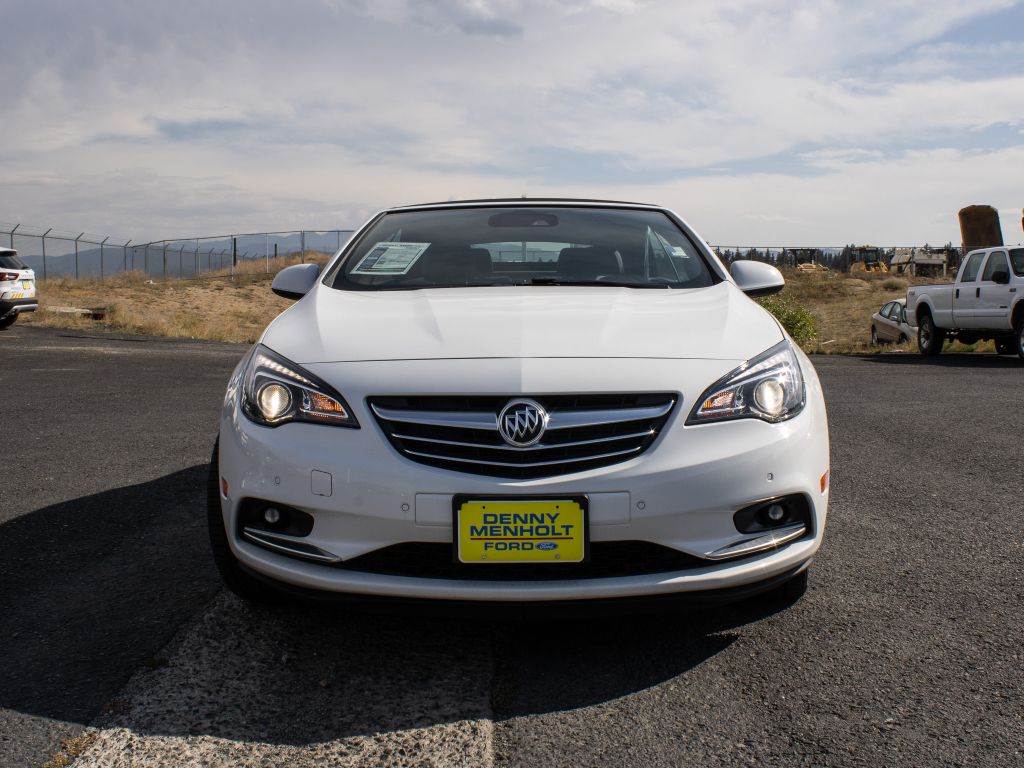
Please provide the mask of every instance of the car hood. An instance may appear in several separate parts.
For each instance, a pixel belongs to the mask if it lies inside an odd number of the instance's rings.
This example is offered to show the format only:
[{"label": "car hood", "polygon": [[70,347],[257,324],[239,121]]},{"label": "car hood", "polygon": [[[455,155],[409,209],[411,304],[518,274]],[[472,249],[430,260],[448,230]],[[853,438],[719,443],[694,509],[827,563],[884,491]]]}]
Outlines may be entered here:
[{"label": "car hood", "polygon": [[774,318],[730,283],[724,282],[708,288],[690,290],[552,286],[429,289],[406,291],[343,291],[319,284],[311,293],[283,313],[267,329],[262,342],[297,363],[490,358],[639,358],[745,360],[780,342],[784,336]]}]

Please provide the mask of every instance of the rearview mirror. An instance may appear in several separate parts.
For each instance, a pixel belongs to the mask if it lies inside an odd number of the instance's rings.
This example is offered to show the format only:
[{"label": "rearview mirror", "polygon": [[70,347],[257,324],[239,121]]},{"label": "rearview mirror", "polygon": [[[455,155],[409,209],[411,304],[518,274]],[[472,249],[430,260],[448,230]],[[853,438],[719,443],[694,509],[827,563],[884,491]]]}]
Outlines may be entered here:
[{"label": "rearview mirror", "polygon": [[285,298],[295,300],[301,298],[309,292],[315,284],[320,271],[319,264],[298,264],[283,269],[275,276],[271,288],[274,293]]},{"label": "rearview mirror", "polygon": [[730,272],[736,284],[743,292],[752,297],[762,296],[776,293],[782,290],[785,284],[784,278],[779,270],[771,265],[760,262],[748,260],[734,261],[730,268]]}]

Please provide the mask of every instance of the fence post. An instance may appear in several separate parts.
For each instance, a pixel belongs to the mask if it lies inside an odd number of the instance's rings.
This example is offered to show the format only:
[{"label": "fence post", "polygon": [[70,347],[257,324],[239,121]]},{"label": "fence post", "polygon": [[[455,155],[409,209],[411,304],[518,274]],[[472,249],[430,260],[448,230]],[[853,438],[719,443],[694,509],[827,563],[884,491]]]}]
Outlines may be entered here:
[{"label": "fence post", "polygon": [[184,242],[179,250],[179,278],[183,278],[183,251],[185,246]]},{"label": "fence post", "polygon": [[265,236],[266,240],[265,241],[265,247],[266,269],[266,273],[269,274],[269,232]]},{"label": "fence post", "polygon": [[104,246],[105,242],[109,239],[108,235],[100,244],[100,279],[102,283],[104,276],[104,265],[103,261],[104,257]]},{"label": "fence post", "polygon": [[201,258],[199,250],[199,240],[200,239],[196,238],[195,263],[194,277],[198,277],[201,272]]},{"label": "fence post", "polygon": [[79,239],[84,236],[84,232],[74,239],[75,252],[75,272],[76,280],[80,279],[79,278]]},{"label": "fence post", "polygon": [[123,272],[127,272],[128,270],[127,266],[128,262],[128,247],[132,240],[128,240],[123,247]]},{"label": "fence post", "polygon": [[14,247],[14,234],[16,230],[20,227],[20,222],[13,227],[9,234],[10,238],[10,247],[13,251]]},{"label": "fence post", "polygon": [[45,245],[46,236],[53,229],[51,228],[42,234],[42,251],[43,273],[43,279],[46,280],[47,276],[46,254],[46,250]]},{"label": "fence post", "polygon": [[166,280],[167,276],[167,245],[165,241],[162,247],[162,267],[163,279]]},{"label": "fence post", "polygon": [[149,243],[144,245],[144,270],[148,278],[149,274],[148,257]]},{"label": "fence post", "polygon": [[300,259],[301,263],[305,263],[305,253],[306,249],[305,244],[305,230],[302,230],[300,236]]},{"label": "fence post", "polygon": [[231,276],[234,277],[235,268],[237,264],[237,237],[232,236],[232,249],[231,272]]}]

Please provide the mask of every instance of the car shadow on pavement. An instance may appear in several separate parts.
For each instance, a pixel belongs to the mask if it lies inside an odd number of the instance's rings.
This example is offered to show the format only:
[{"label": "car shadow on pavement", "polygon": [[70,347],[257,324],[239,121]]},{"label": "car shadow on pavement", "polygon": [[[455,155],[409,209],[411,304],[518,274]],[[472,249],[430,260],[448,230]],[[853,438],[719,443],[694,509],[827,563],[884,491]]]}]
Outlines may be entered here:
[{"label": "car shadow on pavement", "polygon": [[727,648],[738,636],[734,630],[784,607],[766,598],[702,610],[671,608],[637,616],[570,618],[554,622],[485,620],[391,610],[364,610],[345,604],[250,605],[222,591],[208,548],[203,502],[205,467],[197,466],[145,483],[64,502],[22,516],[0,526],[0,610],[5,622],[5,653],[0,656],[0,707],[25,714],[82,724],[94,721],[145,737],[213,737],[239,742],[301,746],[383,733],[582,707],[641,691],[681,675]]},{"label": "car shadow on pavement", "polygon": [[208,552],[205,518],[199,514],[204,497],[206,467],[195,466],[148,482],[58,503],[14,518],[0,526],[0,612],[4,653],[0,654],[0,708],[72,723],[86,724],[141,665],[167,643],[181,623],[207,603],[221,586]]},{"label": "car shadow on pavement", "polygon": [[535,623],[509,623],[493,626],[495,656],[494,717],[498,719],[577,709],[596,705],[652,688],[688,672],[728,648],[739,638],[739,629],[746,624],[762,620],[793,605],[771,594],[721,606],[674,608],[669,606],[639,614],[568,620],[542,626]]},{"label": "car shadow on pavement", "polygon": [[973,353],[960,353],[944,354],[936,356],[928,356],[912,354],[891,354],[857,355],[862,359],[870,362],[894,365],[955,368],[996,369],[1007,369],[1024,368],[1024,363],[1017,356],[1002,356],[993,354]]}]

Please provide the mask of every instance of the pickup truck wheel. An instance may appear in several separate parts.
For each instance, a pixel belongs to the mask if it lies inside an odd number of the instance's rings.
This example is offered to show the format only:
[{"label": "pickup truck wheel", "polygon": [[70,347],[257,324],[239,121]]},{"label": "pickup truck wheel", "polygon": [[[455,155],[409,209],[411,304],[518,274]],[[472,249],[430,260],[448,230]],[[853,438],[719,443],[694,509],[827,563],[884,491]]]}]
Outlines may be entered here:
[{"label": "pickup truck wheel", "polygon": [[931,314],[924,314],[920,321],[918,335],[918,342],[919,350],[922,355],[931,356],[937,355],[941,353],[945,338],[936,327]]},{"label": "pickup truck wheel", "polygon": [[209,467],[207,489],[207,517],[210,540],[216,566],[226,586],[237,596],[247,601],[259,603],[280,603],[280,594],[242,569],[230,548],[225,528],[221,509],[219,483],[219,438],[215,443]]},{"label": "pickup truck wheel", "polygon": [[1016,342],[1017,352],[1023,361],[1024,359],[1024,317],[1022,317],[1018,323],[1016,334]]}]

